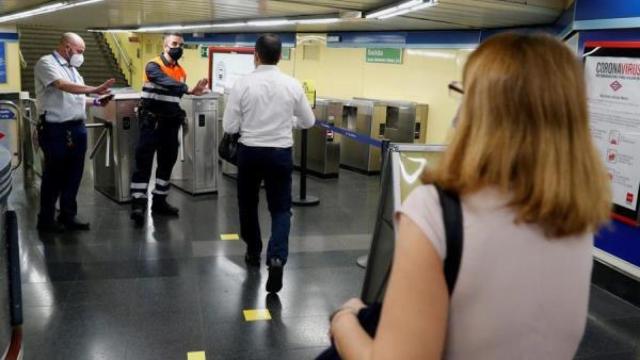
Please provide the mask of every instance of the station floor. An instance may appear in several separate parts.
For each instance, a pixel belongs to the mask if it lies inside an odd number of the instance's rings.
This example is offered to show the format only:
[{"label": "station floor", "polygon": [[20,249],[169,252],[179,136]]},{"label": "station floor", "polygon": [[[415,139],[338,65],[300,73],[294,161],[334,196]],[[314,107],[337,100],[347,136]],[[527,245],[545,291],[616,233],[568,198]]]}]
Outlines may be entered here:
[{"label": "station floor", "polygon": [[[308,179],[309,192],[320,197],[320,206],[308,208],[294,208],[290,244],[290,258],[285,270],[283,290],[276,296],[267,296],[264,289],[267,273],[263,263],[261,270],[247,270],[243,262],[244,244],[239,240],[221,240],[221,235],[238,233],[235,181],[225,177],[220,178],[219,194],[194,197],[173,189],[169,199],[182,210],[179,218],[153,218],[141,229],[135,229],[129,218],[129,207],[115,203],[93,189],[91,175],[88,170],[79,197],[79,211],[82,218],[91,222],[92,231],[43,236],[35,230],[39,194],[37,183],[16,176],[10,205],[18,212],[22,250],[22,270],[24,313],[24,359],[71,360],[132,360],[215,359],[312,359],[328,345],[328,315],[345,300],[360,293],[365,271],[356,266],[356,257],[367,253],[374,221],[379,191],[379,179],[342,170],[339,179],[328,180]],[[588,326],[576,359],[637,359],[640,355],[640,309],[594,286],[592,290]],[[271,320],[245,321],[244,310],[269,309]],[[261,202],[261,221],[264,236],[268,236],[269,220],[264,193]],[[297,192],[297,176],[293,189]]]}]

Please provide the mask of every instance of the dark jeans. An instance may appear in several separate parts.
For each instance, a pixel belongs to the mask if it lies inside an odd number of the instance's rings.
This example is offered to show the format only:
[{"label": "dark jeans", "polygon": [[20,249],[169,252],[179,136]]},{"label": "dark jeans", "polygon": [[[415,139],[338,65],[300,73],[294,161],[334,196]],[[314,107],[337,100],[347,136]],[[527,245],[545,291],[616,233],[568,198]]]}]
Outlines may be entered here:
[{"label": "dark jeans", "polygon": [[58,197],[60,200],[60,216],[62,220],[69,220],[74,218],[77,213],[76,197],[79,189],[84,169],[85,154],[87,149],[87,132],[83,121],[69,121],[60,124],[52,123],[44,123],[39,132],[39,142],[44,154],[44,165],[41,188],[39,221],[45,223],[53,222],[55,214],[55,207]]},{"label": "dark jeans", "polygon": [[177,159],[179,143],[178,136],[179,129],[184,120],[184,111],[175,116],[167,117],[156,114],[141,106],[138,116],[140,131],[139,140],[136,149],[135,160],[135,170],[132,176],[131,193],[134,198],[146,198],[147,191],[152,169],[154,155],[157,151],[156,185],[153,191],[154,195],[167,196],[170,186],[169,182],[172,171]]},{"label": "dark jeans", "polygon": [[258,208],[260,184],[264,179],[268,206],[271,216],[271,236],[268,244],[267,255],[268,260],[275,257],[280,258],[285,264],[288,256],[288,240],[290,229],[291,206],[292,200],[291,195],[292,175],[293,165],[291,148],[248,147],[240,144],[238,151],[238,171],[237,192],[240,218],[241,236],[247,245],[247,252],[252,255],[259,255],[262,250],[262,243],[258,215]]}]

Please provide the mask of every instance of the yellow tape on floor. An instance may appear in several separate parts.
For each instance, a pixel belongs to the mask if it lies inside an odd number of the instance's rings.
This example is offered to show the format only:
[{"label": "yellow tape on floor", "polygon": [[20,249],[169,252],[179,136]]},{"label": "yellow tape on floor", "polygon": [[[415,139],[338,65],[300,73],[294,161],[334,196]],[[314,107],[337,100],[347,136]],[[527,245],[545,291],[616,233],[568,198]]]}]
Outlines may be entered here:
[{"label": "yellow tape on floor", "polygon": [[197,352],[191,352],[187,353],[187,360],[206,360],[206,356],[204,351],[199,351]]},{"label": "yellow tape on floor", "polygon": [[269,310],[267,309],[252,309],[250,310],[245,310],[243,311],[244,317],[246,322],[254,321],[267,320],[271,320],[271,316]]},{"label": "yellow tape on floor", "polygon": [[220,239],[224,241],[231,241],[238,240],[240,239],[238,234],[233,233],[231,234],[220,234]]}]

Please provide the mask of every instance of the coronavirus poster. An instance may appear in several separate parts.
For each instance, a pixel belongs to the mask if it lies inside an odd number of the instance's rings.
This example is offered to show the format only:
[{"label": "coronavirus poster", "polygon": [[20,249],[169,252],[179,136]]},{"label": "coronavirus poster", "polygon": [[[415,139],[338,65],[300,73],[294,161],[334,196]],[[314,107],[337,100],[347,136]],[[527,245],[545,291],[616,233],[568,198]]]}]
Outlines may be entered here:
[{"label": "coronavirus poster", "polygon": [[591,132],[596,145],[608,170],[612,182],[613,198],[614,204],[632,211],[636,211],[640,186],[640,59],[629,57],[597,56],[597,52],[586,58],[585,65],[587,79]]}]

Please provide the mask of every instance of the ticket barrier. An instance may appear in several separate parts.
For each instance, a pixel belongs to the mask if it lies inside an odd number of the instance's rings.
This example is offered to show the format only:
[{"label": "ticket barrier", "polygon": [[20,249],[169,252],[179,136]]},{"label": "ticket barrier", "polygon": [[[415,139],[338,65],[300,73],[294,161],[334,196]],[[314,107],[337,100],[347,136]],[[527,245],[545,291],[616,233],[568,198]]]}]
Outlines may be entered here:
[{"label": "ticket barrier", "polygon": [[[23,320],[20,262],[21,256],[19,246],[18,223],[16,213],[8,210],[7,200],[12,190],[12,174],[15,166],[12,170],[12,154],[5,147],[0,147],[0,359],[22,359],[22,342],[21,327]],[[2,104],[4,109],[6,104]]]},{"label": "ticket barrier", "polygon": [[91,107],[90,118],[86,128],[100,130],[92,132],[93,147],[90,153],[90,157],[93,161],[94,179],[94,188],[111,199],[119,203],[123,203],[131,201],[130,190],[131,177],[135,166],[135,150],[139,136],[139,128],[136,110],[140,100],[140,93],[126,90],[115,93],[115,97],[105,107]]},{"label": "ticket barrier", "polygon": [[384,138],[395,143],[426,143],[426,131],[428,123],[428,105],[411,102],[397,101],[379,101],[376,107],[375,116],[385,117],[384,126]]},{"label": "ticket barrier", "polygon": [[[378,140],[385,140],[396,143],[425,143],[428,117],[428,105],[411,102],[357,98],[344,104],[341,127],[372,138]],[[341,152],[341,165],[346,168],[369,174],[379,173],[381,161],[379,148],[358,142],[352,139],[344,138]]]},{"label": "ticket barrier", "polygon": [[[331,130],[315,126],[307,130],[307,170],[309,173],[322,178],[333,178],[338,177],[340,160],[340,145],[339,140],[340,136],[336,136]],[[340,119],[342,110],[343,101],[332,99],[322,99],[318,98],[316,102],[314,113],[317,120],[326,122],[332,126],[336,126],[336,119]],[[295,129],[293,134],[294,138],[294,166],[299,167],[301,163],[301,130]]]},{"label": "ticket barrier", "polygon": [[369,253],[367,261],[365,277],[361,297],[367,303],[372,303],[383,299],[391,266],[395,243],[394,215],[400,208],[402,203],[414,188],[421,185],[420,176],[425,168],[436,166],[446,147],[441,145],[401,144],[391,143],[387,152],[382,173],[380,196],[375,224]]},{"label": "ticket barrier", "polygon": [[44,154],[39,146],[37,128],[40,120],[38,115],[39,113],[35,99],[26,98],[21,101],[23,109],[22,123],[23,131],[24,173],[27,178],[33,178],[33,175],[42,176],[44,165]]},{"label": "ticket barrier", "polygon": [[[343,104],[339,127],[352,131],[360,135],[379,140],[382,140],[384,135],[383,119],[379,117],[374,117],[376,102],[372,100],[361,100],[356,99],[345,101]],[[375,174],[380,172],[380,149],[374,146],[364,143],[359,142],[351,138],[343,137],[340,141],[340,166],[352,170],[369,174]]]},{"label": "ticket barrier", "polygon": [[174,167],[171,179],[172,184],[180,189],[193,195],[218,192],[218,158],[217,147],[219,114],[218,109],[220,95],[211,93],[201,96],[184,96],[180,104],[187,114],[186,125],[181,128],[180,133],[181,142],[178,162]]},{"label": "ticket barrier", "polygon": [[24,115],[27,111],[24,100],[29,96],[28,92],[0,92],[0,146],[8,150],[13,156],[14,168],[18,168],[23,163],[25,150],[24,143],[24,138],[23,134],[25,130],[24,121]]}]

